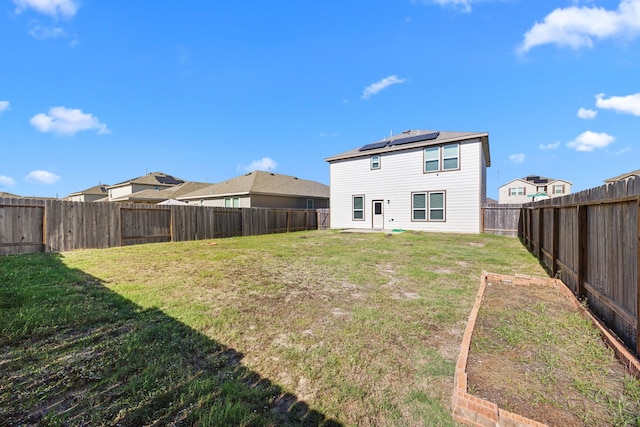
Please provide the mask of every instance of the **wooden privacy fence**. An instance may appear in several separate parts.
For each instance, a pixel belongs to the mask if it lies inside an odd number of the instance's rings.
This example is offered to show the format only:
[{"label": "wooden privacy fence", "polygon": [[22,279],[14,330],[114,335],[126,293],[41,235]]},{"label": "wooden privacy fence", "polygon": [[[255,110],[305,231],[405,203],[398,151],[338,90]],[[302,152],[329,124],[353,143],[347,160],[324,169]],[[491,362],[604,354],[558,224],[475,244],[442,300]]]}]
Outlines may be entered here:
[{"label": "wooden privacy fence", "polygon": [[578,298],[586,300],[590,310],[604,322],[636,355],[640,358],[640,329],[638,319],[640,308],[640,177],[565,196],[523,205],[520,237],[529,250],[533,252],[552,275],[560,277]]},{"label": "wooden privacy fence", "polygon": [[0,198],[0,255],[46,251],[65,251],[87,248],[100,248],[147,243],[198,240],[224,237],[256,235],[318,229],[320,215],[314,210],[298,209],[248,208],[220,208],[216,207],[136,204],[125,204],[105,202],[73,202],[54,200],[11,198]]},{"label": "wooden privacy fence", "polygon": [[485,205],[482,209],[482,233],[501,235],[516,237],[518,236],[521,216],[522,204],[499,204],[497,205]]}]

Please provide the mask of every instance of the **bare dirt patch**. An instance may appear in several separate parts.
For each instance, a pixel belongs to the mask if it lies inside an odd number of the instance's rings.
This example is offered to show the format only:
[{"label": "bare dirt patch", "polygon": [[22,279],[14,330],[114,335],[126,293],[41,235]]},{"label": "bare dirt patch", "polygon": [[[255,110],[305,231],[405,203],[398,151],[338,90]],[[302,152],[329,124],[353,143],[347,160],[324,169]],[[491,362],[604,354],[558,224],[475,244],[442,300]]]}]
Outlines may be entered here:
[{"label": "bare dirt patch", "polygon": [[558,289],[534,286],[520,286],[504,283],[487,285],[473,335],[467,367],[469,392],[477,396],[495,403],[501,408],[552,426],[611,426],[640,425],[640,380],[630,377],[601,340],[596,328],[576,310]]}]

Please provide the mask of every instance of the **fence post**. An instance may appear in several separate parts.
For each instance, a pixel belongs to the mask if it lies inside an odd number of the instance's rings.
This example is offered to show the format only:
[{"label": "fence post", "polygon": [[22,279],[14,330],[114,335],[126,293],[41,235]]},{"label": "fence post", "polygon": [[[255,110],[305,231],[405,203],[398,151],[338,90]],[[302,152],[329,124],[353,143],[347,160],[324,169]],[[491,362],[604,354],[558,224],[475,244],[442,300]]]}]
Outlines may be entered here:
[{"label": "fence post", "polygon": [[552,243],[552,274],[554,278],[558,271],[558,266],[557,262],[559,253],[558,245],[559,247],[559,208],[553,206]]},{"label": "fence post", "polygon": [[640,358],[640,197],[638,197],[637,204],[637,225],[636,230],[637,238],[636,242],[637,248],[637,253],[636,268],[637,272],[636,281],[637,288],[636,289],[636,314],[635,318],[636,322],[636,356]]},{"label": "fence post", "polygon": [[587,269],[587,209],[588,207],[584,205],[577,205],[578,213],[578,223],[577,262],[578,266],[577,271],[577,298],[580,299],[585,296],[584,283],[586,277]]},{"label": "fence post", "polygon": [[544,238],[544,207],[540,207],[538,210],[538,234],[537,238],[538,242],[538,259],[543,262],[543,248],[544,242],[543,244]]}]

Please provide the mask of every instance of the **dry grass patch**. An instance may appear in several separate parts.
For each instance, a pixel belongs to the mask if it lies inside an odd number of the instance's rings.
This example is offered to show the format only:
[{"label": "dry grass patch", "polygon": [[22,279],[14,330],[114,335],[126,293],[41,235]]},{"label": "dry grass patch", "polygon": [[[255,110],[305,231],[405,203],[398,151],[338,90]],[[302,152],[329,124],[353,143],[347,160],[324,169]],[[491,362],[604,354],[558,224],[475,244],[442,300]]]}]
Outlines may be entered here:
[{"label": "dry grass patch", "polygon": [[473,334],[467,369],[469,390],[473,394],[490,401],[507,410],[552,426],[640,426],[640,381],[628,375],[599,337],[598,330],[578,312],[558,289],[539,286],[518,286],[506,283],[492,284],[488,283]]}]

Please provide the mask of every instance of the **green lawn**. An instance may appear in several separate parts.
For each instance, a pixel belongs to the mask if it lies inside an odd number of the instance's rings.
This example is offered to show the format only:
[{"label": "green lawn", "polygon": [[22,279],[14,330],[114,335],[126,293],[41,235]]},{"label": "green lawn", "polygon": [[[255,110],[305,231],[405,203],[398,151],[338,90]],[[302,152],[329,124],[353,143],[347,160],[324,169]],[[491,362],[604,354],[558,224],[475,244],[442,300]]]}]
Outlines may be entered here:
[{"label": "green lawn", "polygon": [[341,234],[334,231],[309,232],[68,252],[0,257],[0,424],[89,425],[308,425],[453,426],[449,408],[455,362],[466,321],[478,287],[481,271],[544,275],[544,271],[518,240],[499,236],[414,233],[394,234]]}]

